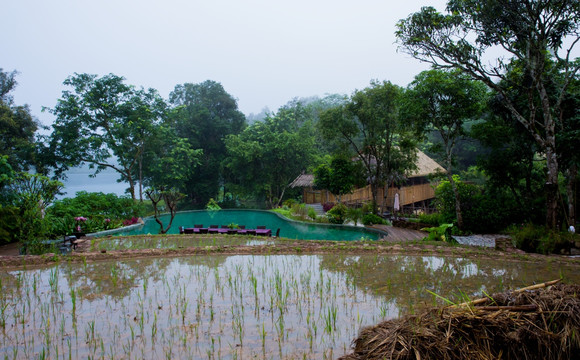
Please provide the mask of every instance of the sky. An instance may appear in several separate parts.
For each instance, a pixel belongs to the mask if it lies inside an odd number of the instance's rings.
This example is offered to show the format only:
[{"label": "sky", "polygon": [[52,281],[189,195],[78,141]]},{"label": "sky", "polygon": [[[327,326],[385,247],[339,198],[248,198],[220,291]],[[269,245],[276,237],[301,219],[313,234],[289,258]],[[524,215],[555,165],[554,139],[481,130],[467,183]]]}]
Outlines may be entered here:
[{"label": "sky", "polygon": [[112,73],[126,78],[126,83],[137,87],[154,88],[166,99],[177,84],[202,82],[208,80],[220,82],[228,93],[238,100],[239,109],[247,115],[260,112],[266,107],[272,112],[294,98],[338,93],[348,95],[369,85],[371,79],[386,80],[402,86],[408,85],[415,75],[430,67],[397,50],[394,33],[398,21],[428,5],[444,11],[444,0],[408,0],[404,1],[372,0],[297,0],[289,1],[267,0],[101,0],[97,1],[69,0],[0,0],[2,19],[0,23],[0,67],[5,71],[18,71],[18,86],[12,94],[17,105],[28,104],[33,115],[45,125],[50,125],[54,119],[50,113],[40,111],[43,107],[54,108],[64,89],[63,81],[75,72],[101,75]]}]

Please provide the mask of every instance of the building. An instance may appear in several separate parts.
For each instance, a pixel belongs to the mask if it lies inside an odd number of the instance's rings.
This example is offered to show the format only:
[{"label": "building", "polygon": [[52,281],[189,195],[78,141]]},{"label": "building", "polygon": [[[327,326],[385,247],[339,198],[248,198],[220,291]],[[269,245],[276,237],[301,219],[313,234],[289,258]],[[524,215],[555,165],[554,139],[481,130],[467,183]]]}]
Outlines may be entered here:
[{"label": "building", "polygon": [[[390,186],[386,186],[378,190],[377,199],[378,205],[384,212],[392,209],[394,204],[395,194],[399,192],[399,201],[401,208],[408,208],[411,210],[421,209],[426,209],[429,203],[435,196],[433,184],[429,183],[428,176],[438,172],[445,172],[444,168],[418,149],[417,156],[417,168],[408,178],[405,184],[399,188]],[[314,188],[314,175],[310,174],[300,174],[289,186],[293,188],[301,187],[303,190],[303,202],[307,204],[324,203],[330,202],[337,203],[337,198],[328,191]],[[373,199],[370,184],[365,187],[356,189],[351,193],[340,196],[342,203],[351,206],[357,207],[369,202]]]}]

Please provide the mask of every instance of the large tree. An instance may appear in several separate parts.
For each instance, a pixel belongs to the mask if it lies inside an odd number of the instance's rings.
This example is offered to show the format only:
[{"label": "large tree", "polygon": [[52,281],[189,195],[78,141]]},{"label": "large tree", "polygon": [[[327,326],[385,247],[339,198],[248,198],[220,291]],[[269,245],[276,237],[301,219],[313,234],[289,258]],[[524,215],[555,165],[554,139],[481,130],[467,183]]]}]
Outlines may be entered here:
[{"label": "large tree", "polygon": [[224,140],[229,135],[240,133],[247,126],[244,114],[239,111],[236,99],[226,92],[222,85],[214,81],[208,80],[198,84],[187,83],[176,86],[169,99],[174,108],[172,115],[173,125],[180,137],[187,138],[192,148],[203,150],[200,167],[186,182],[186,194],[193,205],[200,206],[205,205],[210,198],[217,198],[220,187],[224,182],[223,176],[220,165],[226,156],[226,146]]},{"label": "large tree", "polygon": [[[449,0],[447,4],[447,14],[441,14],[432,7],[426,7],[399,22],[396,33],[401,49],[416,58],[442,68],[454,67],[483,82],[502,96],[503,103],[534,139],[546,158],[547,170],[545,189],[546,195],[546,224],[554,229],[557,224],[558,184],[558,164],[556,140],[557,121],[562,109],[562,102],[568,86],[580,67],[580,62],[571,58],[572,51],[579,40],[580,4],[577,0]],[[562,80],[557,89],[555,98],[551,98],[547,88],[546,68],[551,56],[555,57],[561,70]],[[520,83],[510,82],[506,75],[506,58],[492,53],[500,48],[507,56],[522,62],[525,76]],[[514,87],[520,87],[528,96],[527,112],[523,113],[504,93]],[[540,99],[540,109],[536,109],[535,96]]]},{"label": "large tree", "polygon": [[277,114],[268,116],[264,122],[256,122],[237,135],[231,135],[226,138],[226,143],[228,155],[223,164],[228,173],[229,186],[240,194],[251,196],[258,200],[265,200],[267,207],[275,207],[281,203],[288,186],[299,174],[314,163],[315,153],[315,140],[314,129],[309,120],[304,122],[301,117],[291,108],[282,107]]},{"label": "large tree", "polygon": [[486,87],[481,82],[475,81],[458,71],[428,70],[417,75],[406,93],[405,112],[405,118],[412,121],[416,128],[418,133],[423,135],[427,132],[437,132],[441,140],[440,148],[444,155],[448,179],[451,185],[455,198],[455,204],[457,224],[459,228],[463,228],[463,221],[458,190],[452,175],[455,156],[455,147],[459,139],[466,135],[465,124],[468,120],[472,120],[480,115],[484,107],[485,101]]},{"label": "large tree", "polygon": [[166,114],[166,104],[154,89],[145,90],[124,84],[124,78],[111,74],[102,77],[86,74],[75,74],[65,80],[64,84],[73,89],[64,91],[56,106],[48,110],[57,117],[49,140],[48,151],[52,158],[52,162],[58,176],[71,167],[88,163],[90,168],[95,169],[95,174],[110,167],[121,175],[121,180],[128,182],[130,196],[136,200],[135,187],[141,173],[137,170],[141,167],[146,142],[151,138]]},{"label": "large tree", "polygon": [[407,124],[401,120],[399,113],[402,92],[401,88],[388,82],[372,82],[370,87],[361,90],[355,91],[346,104],[329,109],[320,114],[319,129],[327,140],[336,141],[349,151],[354,151],[358,159],[363,165],[366,177],[371,187],[374,209],[376,212],[378,191],[383,184],[387,185],[397,178],[415,167],[416,151],[413,140],[408,132]]},{"label": "large tree", "polygon": [[38,125],[35,119],[33,118],[27,105],[15,105],[11,93],[17,85],[16,76],[18,72],[14,71],[9,73],[0,68],[0,155],[6,155],[8,158],[8,162],[13,169],[18,171],[30,169],[31,165],[35,165],[35,133],[38,129]]}]

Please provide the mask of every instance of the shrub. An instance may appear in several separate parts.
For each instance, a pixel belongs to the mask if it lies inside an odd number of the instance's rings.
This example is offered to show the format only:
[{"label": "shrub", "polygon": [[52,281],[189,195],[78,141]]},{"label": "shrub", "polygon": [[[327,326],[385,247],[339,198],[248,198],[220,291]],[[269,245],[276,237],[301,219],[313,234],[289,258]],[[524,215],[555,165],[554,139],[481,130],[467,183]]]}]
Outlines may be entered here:
[{"label": "shrub", "polygon": [[[488,191],[491,190],[478,185],[463,182],[457,175],[453,175],[459,192],[464,225],[462,230],[480,233],[492,233],[503,229],[511,223],[517,222],[522,213],[518,204],[514,201],[513,197],[506,192],[500,191]],[[451,186],[450,181],[442,181],[436,189],[435,193],[436,197],[435,203],[440,214],[437,220],[439,224],[456,222],[455,200]]]},{"label": "shrub", "polygon": [[373,225],[377,224],[380,225],[385,224],[385,222],[382,218],[375,214],[365,214],[362,219],[364,225]]},{"label": "shrub", "polygon": [[357,225],[359,221],[363,217],[363,213],[362,209],[358,208],[348,208],[347,211],[346,217]]},{"label": "shrub", "polygon": [[324,212],[328,212],[329,211],[334,207],[334,203],[330,202],[325,202],[327,203],[322,204]]},{"label": "shrub", "polygon": [[288,199],[283,202],[283,205],[289,208],[291,208],[295,205],[298,204],[298,201],[294,199]]},{"label": "shrub", "polygon": [[437,226],[443,223],[443,219],[441,214],[436,212],[437,213],[427,214],[420,214],[418,217],[418,221],[424,224],[432,225],[433,226]]},{"label": "shrub", "polygon": [[308,207],[308,215],[311,219],[316,220],[317,218],[317,214],[315,209],[311,207]]},{"label": "shrub", "polygon": [[292,214],[299,217],[300,219],[304,219],[305,218],[307,214],[307,210],[305,204],[294,204],[292,207]]},{"label": "shrub", "polygon": [[532,252],[544,254],[559,253],[563,249],[569,249],[574,238],[574,235],[567,232],[559,232],[551,230],[545,227],[532,224],[526,224],[519,227],[512,227],[509,231],[516,247],[527,252]]},{"label": "shrub", "polygon": [[72,198],[67,198],[55,201],[53,205],[48,208],[47,212],[56,217],[73,217],[83,216],[88,218],[92,218],[96,216],[103,216],[104,218],[119,219],[142,216],[144,212],[143,204],[134,202],[130,197],[119,197],[115,194],[105,194],[101,192],[95,192],[91,193],[84,191],[76,192],[76,197]]},{"label": "shrub", "polygon": [[343,224],[346,218],[347,208],[344,204],[338,203],[340,204],[337,204],[331,209],[327,212],[327,216],[330,223],[335,224]]}]

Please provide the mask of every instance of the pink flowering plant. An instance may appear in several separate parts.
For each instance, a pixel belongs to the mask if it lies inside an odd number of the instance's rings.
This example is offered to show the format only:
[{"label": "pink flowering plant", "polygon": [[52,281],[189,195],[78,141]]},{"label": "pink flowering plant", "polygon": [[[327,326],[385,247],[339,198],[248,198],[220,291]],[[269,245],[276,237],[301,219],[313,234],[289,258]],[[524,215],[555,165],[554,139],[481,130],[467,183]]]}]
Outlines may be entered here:
[{"label": "pink flowering plant", "polygon": [[79,233],[82,232],[82,228],[85,223],[87,222],[88,218],[87,218],[80,216],[79,217],[75,217],[76,226],[75,230]]}]

